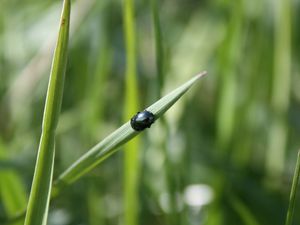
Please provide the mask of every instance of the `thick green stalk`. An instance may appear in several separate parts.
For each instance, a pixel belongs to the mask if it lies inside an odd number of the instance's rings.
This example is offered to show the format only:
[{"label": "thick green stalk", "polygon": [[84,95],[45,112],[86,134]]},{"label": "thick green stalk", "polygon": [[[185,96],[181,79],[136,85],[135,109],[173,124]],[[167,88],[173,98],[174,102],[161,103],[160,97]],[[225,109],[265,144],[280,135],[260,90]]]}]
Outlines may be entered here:
[{"label": "thick green stalk", "polygon": [[[134,7],[134,0],[124,0],[123,12],[126,52],[126,71],[125,78],[126,76],[125,117],[125,121],[138,111],[138,88],[136,76],[136,34],[135,30]],[[125,213],[124,217],[125,225],[138,225],[138,189],[139,167],[139,156],[138,152],[139,144],[139,139],[135,139],[135,140],[129,143],[124,147],[125,151],[124,174],[124,207]]]},{"label": "thick green stalk", "polygon": [[57,43],[52,64],[45,106],[43,119],[42,130],[33,180],[26,214],[25,221],[25,225],[37,225],[46,224],[48,212],[51,190],[54,164],[55,148],[55,132],[59,117],[61,106],[63,91],[64,81],[67,59],[67,51],[69,31],[70,5],[70,0],[65,0],[64,2],[62,15],[61,17],[59,34]]}]

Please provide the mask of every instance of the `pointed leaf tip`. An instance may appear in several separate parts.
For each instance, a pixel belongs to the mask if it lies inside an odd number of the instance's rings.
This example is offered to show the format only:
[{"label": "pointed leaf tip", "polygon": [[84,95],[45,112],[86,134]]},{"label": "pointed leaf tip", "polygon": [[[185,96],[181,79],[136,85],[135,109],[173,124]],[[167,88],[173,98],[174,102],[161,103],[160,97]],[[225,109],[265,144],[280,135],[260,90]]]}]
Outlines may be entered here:
[{"label": "pointed leaf tip", "polygon": [[153,104],[146,109],[154,114],[155,114],[156,118],[158,118],[172,106],[188,89],[200,78],[207,74],[207,72],[205,71],[203,71],[192,78],[171,92],[163,97]]},{"label": "pointed leaf tip", "polygon": [[204,71],[199,73],[195,76],[198,78],[205,76],[208,74],[207,71]]}]

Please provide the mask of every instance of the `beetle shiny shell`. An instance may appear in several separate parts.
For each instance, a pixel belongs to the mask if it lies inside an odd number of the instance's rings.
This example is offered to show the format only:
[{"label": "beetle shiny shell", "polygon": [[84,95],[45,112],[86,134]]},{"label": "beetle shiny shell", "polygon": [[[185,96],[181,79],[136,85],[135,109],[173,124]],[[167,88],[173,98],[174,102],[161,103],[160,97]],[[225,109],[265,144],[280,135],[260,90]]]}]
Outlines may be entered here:
[{"label": "beetle shiny shell", "polygon": [[132,128],[137,131],[141,131],[145,129],[146,128],[150,128],[150,126],[154,123],[155,119],[155,118],[154,114],[146,110],[145,111],[139,112],[131,118],[131,119],[130,123]]}]

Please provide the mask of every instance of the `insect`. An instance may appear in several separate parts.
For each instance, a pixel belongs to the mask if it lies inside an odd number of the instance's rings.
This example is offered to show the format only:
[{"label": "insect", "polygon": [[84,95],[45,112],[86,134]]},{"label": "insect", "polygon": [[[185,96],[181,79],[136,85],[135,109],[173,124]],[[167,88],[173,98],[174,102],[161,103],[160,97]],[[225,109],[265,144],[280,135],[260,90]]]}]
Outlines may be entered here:
[{"label": "insect", "polygon": [[146,110],[139,112],[131,118],[130,123],[132,128],[137,131],[141,131],[145,129],[146,128],[150,128],[150,126],[154,123],[155,119],[155,118],[154,114]]}]

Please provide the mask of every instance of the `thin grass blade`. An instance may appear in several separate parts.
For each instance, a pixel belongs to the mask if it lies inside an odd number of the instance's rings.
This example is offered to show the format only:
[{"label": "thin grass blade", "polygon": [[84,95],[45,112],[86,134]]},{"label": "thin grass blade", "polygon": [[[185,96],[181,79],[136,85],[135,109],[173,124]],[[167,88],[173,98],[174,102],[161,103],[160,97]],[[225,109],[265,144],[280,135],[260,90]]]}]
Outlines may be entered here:
[{"label": "thin grass blade", "polygon": [[286,222],[285,225],[292,225],[293,217],[295,206],[297,190],[299,182],[300,174],[300,150],[298,153],[296,165],[294,174],[293,179],[291,191],[290,196],[289,205],[286,218]]},{"label": "thin grass blade", "polygon": [[156,0],[152,0],[151,3],[151,7],[153,26],[155,38],[155,55],[157,75],[157,89],[159,97],[161,95],[161,91],[164,85],[164,75],[165,77],[164,70],[164,64],[165,60],[163,48],[163,42],[161,29],[159,12],[158,7],[158,1]]},{"label": "thin grass blade", "polygon": [[233,210],[235,210],[237,214],[240,218],[244,225],[260,225],[251,211],[245,204],[245,203],[236,196],[232,194],[232,195],[229,196],[229,202],[232,206]]},{"label": "thin grass blade", "polygon": [[70,9],[70,0],[64,0],[63,9],[60,24],[58,39],[53,59],[48,88],[43,119],[42,130],[33,180],[26,214],[25,221],[25,225],[37,225],[46,224],[51,190],[54,164],[55,148],[55,132],[57,125],[60,112],[63,92],[64,79],[67,60],[67,51],[69,31]]},{"label": "thin grass blade", "polygon": [[[75,162],[64,172],[57,179],[54,184],[54,189],[53,194],[55,195],[65,186],[73,182],[79,178],[92,169],[105,159],[115,152],[119,147],[127,142],[140,133],[134,130],[131,126],[129,121],[123,125],[103,140],[92,148],[85,154]],[[163,115],[194,83],[201,77],[206,74],[206,72],[202,72],[182,85],[153,104],[146,109],[154,114],[157,119]]]}]

